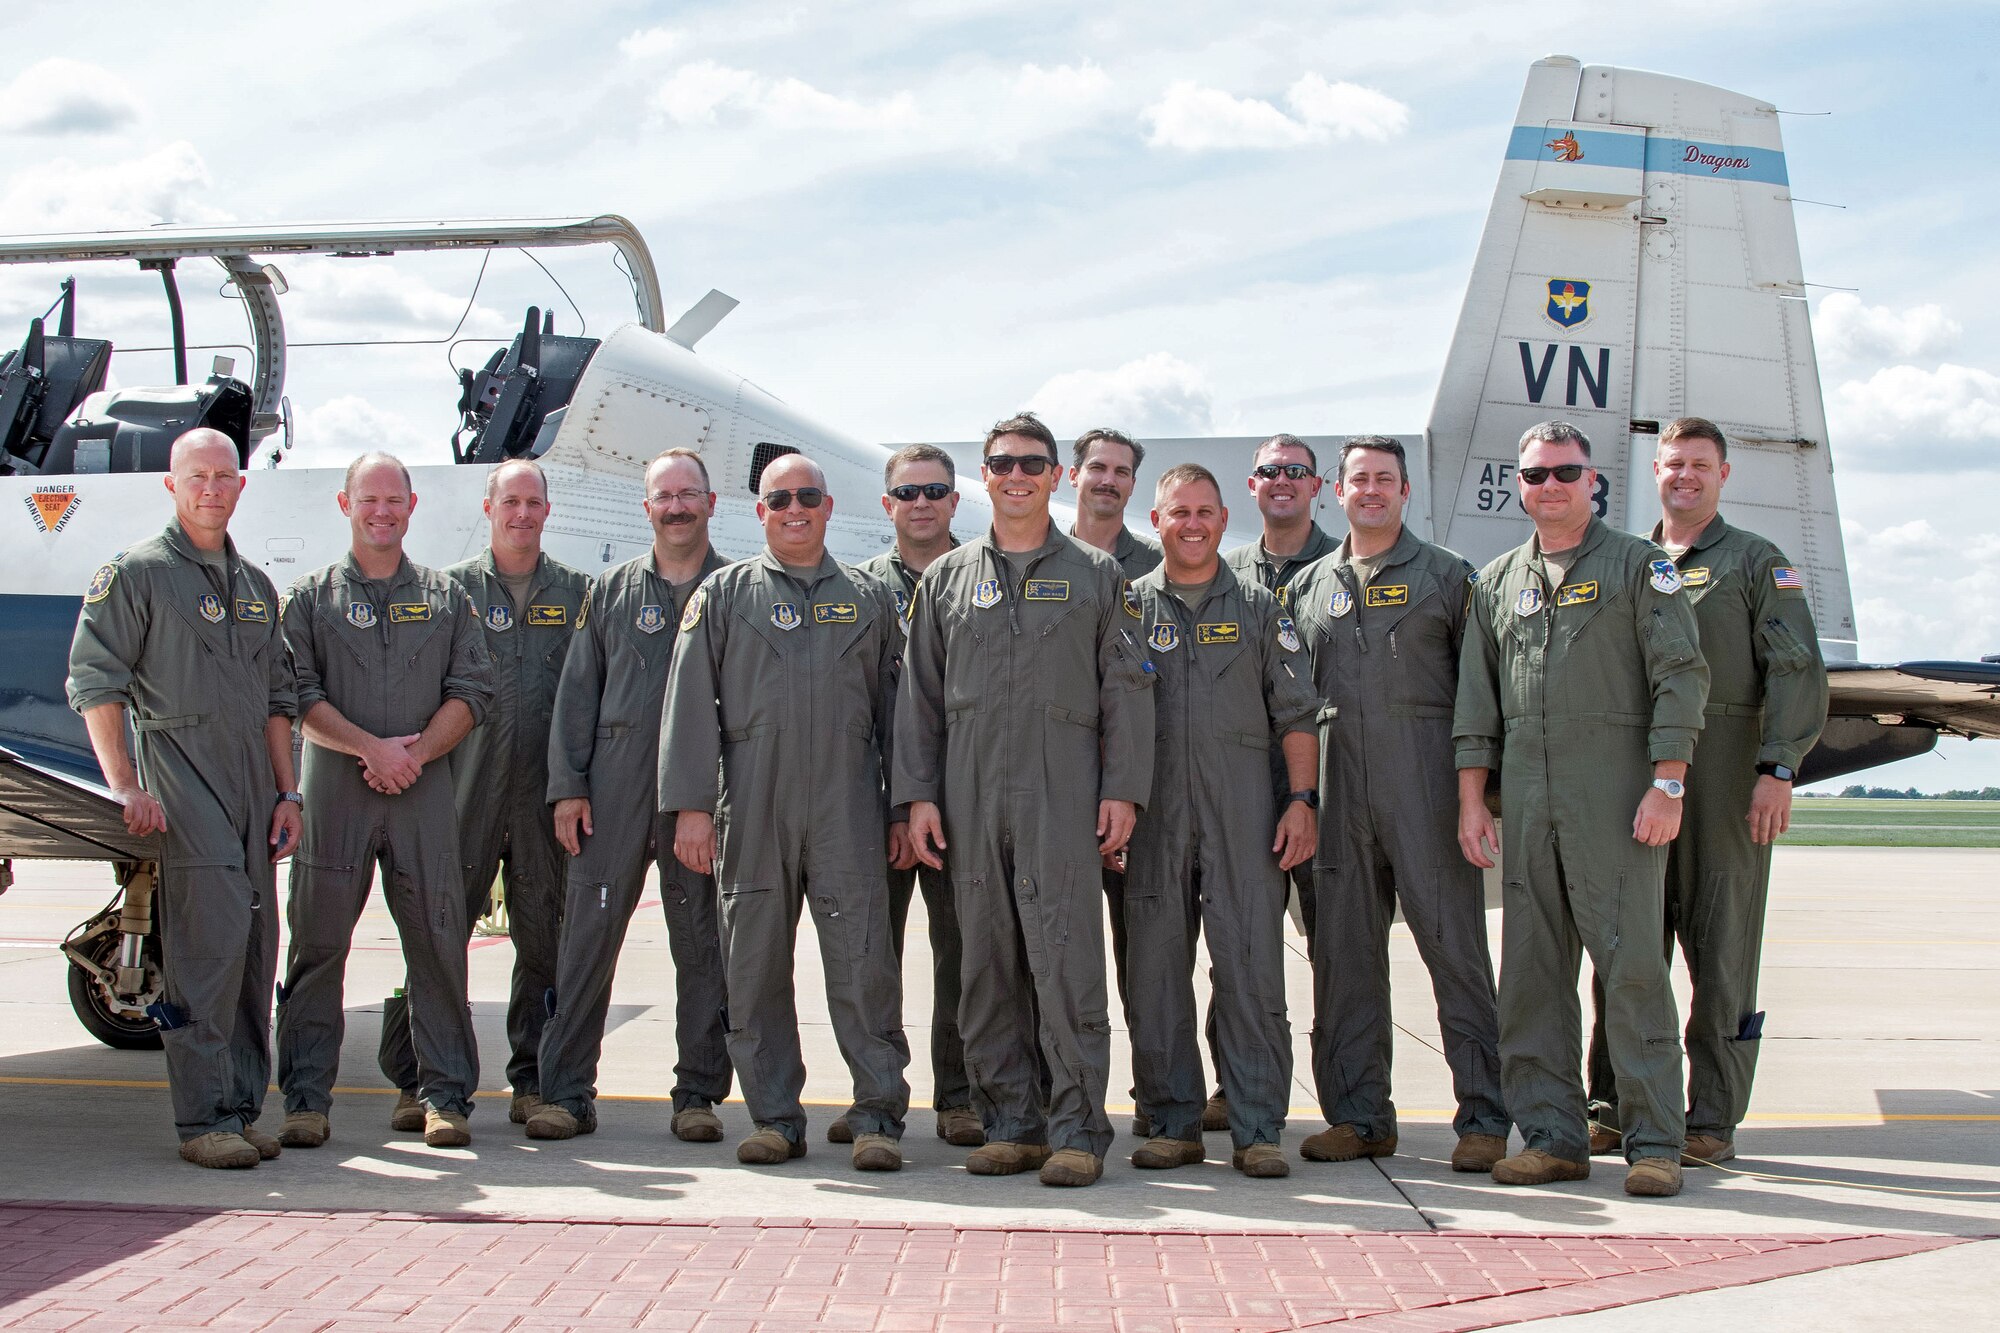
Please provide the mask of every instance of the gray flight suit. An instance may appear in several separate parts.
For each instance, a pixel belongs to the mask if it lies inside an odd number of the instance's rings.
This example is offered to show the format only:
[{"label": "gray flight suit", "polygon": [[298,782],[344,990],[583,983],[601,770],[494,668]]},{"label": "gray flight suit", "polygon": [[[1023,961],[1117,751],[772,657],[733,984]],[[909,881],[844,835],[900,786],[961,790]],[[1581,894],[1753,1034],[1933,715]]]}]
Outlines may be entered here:
[{"label": "gray flight suit", "polygon": [[[490,908],[492,885],[504,862],[509,934],[515,954],[506,1024],[509,1044],[508,1081],[515,1094],[539,1092],[538,1052],[555,978],[563,893],[564,854],[557,840],[546,795],[549,722],[557,684],[589,583],[587,575],[542,555],[530,580],[526,611],[518,617],[489,551],[442,571],[465,590],[480,621],[495,673],[495,697],[484,720],[450,754],[469,933]],[[396,996],[385,1003],[380,1065],[398,1088],[413,1089],[417,1067],[408,1034],[405,999]]]},{"label": "gray flight suit", "polygon": [[1497,1008],[1480,872],[1459,851],[1452,721],[1472,567],[1455,553],[1421,540],[1405,528],[1364,587],[1347,543],[1293,577],[1291,604],[1323,700],[1320,787],[1324,804],[1314,865],[1314,1016],[1312,1058],[1316,1092],[1329,1125],[1349,1125],[1366,1141],[1398,1134],[1390,1076],[1393,1042],[1388,934],[1398,901],[1432,983],[1442,1040],[1456,1098],[1455,1133],[1508,1136],[1509,1124],[1500,1099]]},{"label": "gray flight suit", "polygon": [[164,976],[164,1001],[178,1012],[178,1024],[162,1032],[177,1132],[184,1142],[210,1132],[239,1132],[259,1118],[270,1071],[268,1032],[278,933],[270,832],[277,793],[265,733],[269,718],[296,715],[295,691],[271,580],[225,541],[225,573],[205,563],[176,519],[158,537],[140,542],[97,571],[86,595],[71,647],[67,694],[77,713],[111,702],[126,705],[135,735],[134,756],[141,786],[161,803],[168,824],[155,903]]},{"label": "gray flight suit", "polygon": [[[598,576],[590,590],[558,686],[549,740],[547,799],[589,798],[594,829],[568,864],[553,1011],[544,1030],[540,1056],[542,1097],[581,1119],[594,1115],[595,1082],[617,960],[651,861],[657,866],[676,984],[676,1064],[671,1096],[674,1111],[720,1103],[732,1084],[726,1039],[726,999],[714,879],[689,871],[673,856],[673,821],[657,813],[660,717],[679,621],[696,584],[674,586],[657,574],[651,550]],[[703,579],[728,563],[711,548],[699,571]]]},{"label": "gray flight suit", "polygon": [[[1113,559],[1052,530],[1042,546],[1024,555],[1021,573],[987,534],[941,556],[926,572],[913,599],[903,680],[897,707],[891,800],[898,805],[923,800],[940,805],[964,941],[961,1023],[974,1099],[989,1140],[1083,1150],[1102,1158],[1113,1137],[1103,1109],[1110,1054],[1096,820],[1101,799],[1144,803],[1150,791],[1153,741],[1152,673],[1137,640],[1138,610]],[[1036,1059],[1037,1033],[1052,1083],[1045,1115]]]},{"label": "gray flight suit", "polygon": [[1152,793],[1131,844],[1124,893],[1133,1066],[1139,1103],[1157,1136],[1199,1143],[1205,1096],[1192,981],[1195,941],[1205,930],[1210,961],[1217,1078],[1227,1098],[1233,1146],[1279,1142],[1289,1104],[1292,1057],[1284,981],[1285,876],[1271,847],[1280,812],[1265,780],[1266,754],[1287,733],[1313,734],[1320,705],[1296,628],[1270,593],[1221,566],[1197,609],[1168,591],[1164,569],[1136,581],[1146,645],[1157,675]]},{"label": "gray flight suit", "polygon": [[[409,1032],[416,1054],[418,1098],[433,1111],[469,1114],[478,1078],[478,1053],[468,1007],[465,902],[450,770],[445,762],[430,763],[412,785],[394,796],[372,791],[356,758],[307,741],[304,762],[304,835],[291,872],[288,963],[278,1001],[278,1064],[287,1111],[328,1112],[344,1032],[343,983],[349,948],[379,862],[385,900],[397,925],[406,964]],[[284,603],[283,629],[296,666],[300,717],[326,701],[348,721],[377,738],[419,734],[449,699],[464,702],[477,724],[493,699],[493,673],[475,612],[461,587],[442,574],[402,559],[394,575],[371,587],[350,555],[295,582]]]},{"label": "gray flight suit", "polygon": [[1499,1040],[1503,1099],[1527,1146],[1575,1163],[1589,1158],[1576,969],[1583,951],[1607,981],[1607,1036],[1621,1105],[1627,1115],[1626,1156],[1678,1158],[1684,1143],[1680,1028],[1663,952],[1666,847],[1648,847],[1631,836],[1635,813],[1651,785],[1654,762],[1692,759],[1709,686],[1692,605],[1680,589],[1680,577],[1658,546],[1592,519],[1558,588],[1535,539],[1493,561],[1477,576],[1464,640],[1453,726],[1456,767],[1500,770],[1504,898]]},{"label": "gray flight suit", "polygon": [[853,1084],[854,1103],[846,1118],[854,1134],[902,1135],[908,1104],[908,1044],[902,1027],[900,966],[891,940],[885,830],[889,817],[883,778],[903,635],[893,592],[882,582],[825,554],[812,578],[800,582],[768,550],[710,576],[693,596],[680,623],[660,733],[659,798],[663,816],[690,809],[714,813],[719,854],[716,870],[729,1007],[728,1048],[753,1121],[802,1143],[807,1124],[800,1097],[805,1079],[792,974],[801,906],[809,902],[823,964],[829,1017]]},{"label": "gray flight suit", "polygon": [[[920,889],[925,904],[932,961],[933,1010],[930,1052],[934,1083],[933,1109],[939,1111],[970,1106],[971,1094],[958,1018],[961,990],[962,943],[947,861],[947,868],[938,871],[922,864],[907,870],[888,869],[891,929],[898,961],[904,956],[905,929],[912,895]],[[919,578],[893,546],[888,552],[858,564],[858,568],[887,582],[894,595],[898,616],[905,618]]]},{"label": "gray flight suit", "polygon": [[[1127,943],[1125,929],[1124,898],[1125,872],[1106,867],[1100,873],[1109,911],[1109,926],[1116,987],[1129,1032],[1131,1022],[1127,977]],[[1111,555],[1119,564],[1126,581],[1131,584],[1163,563],[1163,550],[1158,542],[1133,533],[1129,527],[1122,527]],[[1211,1020],[1210,1048],[1214,1046]],[[1074,540],[1076,535],[1073,527],[1070,534]]]},{"label": "gray flight suit", "polygon": [[[1758,763],[1776,764],[1797,771],[1812,748],[1827,716],[1827,678],[1801,570],[1767,539],[1729,525],[1718,515],[1677,562],[1700,628],[1700,650],[1711,672],[1705,723],[1687,781],[1683,826],[1667,858],[1667,951],[1677,936],[1690,971],[1692,992],[1685,1034],[1688,1073],[1687,1131],[1731,1141],[1748,1108],[1763,1023],[1756,1002],[1772,847],[1753,842],[1747,818]],[[1601,1016],[1591,1036],[1590,1081],[1593,1118],[1615,1130],[1620,1122]],[[1594,980],[1594,997],[1602,1014],[1601,982]]]}]

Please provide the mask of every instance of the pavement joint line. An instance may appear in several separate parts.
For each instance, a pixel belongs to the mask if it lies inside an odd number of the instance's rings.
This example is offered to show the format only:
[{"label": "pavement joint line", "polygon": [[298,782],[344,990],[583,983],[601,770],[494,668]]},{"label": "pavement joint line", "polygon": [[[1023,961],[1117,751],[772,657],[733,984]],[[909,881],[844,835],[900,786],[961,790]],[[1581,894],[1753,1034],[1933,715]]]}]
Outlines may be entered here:
[{"label": "pavement joint line", "polygon": [[[1750,1112],[1745,1121],[1775,1125],[1866,1124],[1951,1122],[2000,1123],[2000,1113]],[[40,1087],[98,1087],[143,1090],[167,1090],[167,1080],[132,1080],[13,1076],[0,1076],[0,1085]],[[1417,1124],[1452,1123],[1456,1110],[1435,1108],[1398,1108],[1398,1119]],[[669,1095],[599,1093],[596,1101],[620,1103],[671,1103]],[[339,1087],[332,1089],[335,1095],[395,1096],[399,1090],[387,1087]],[[1320,1113],[1318,1106],[1288,1108],[1287,1118],[1314,1122]],[[811,1109],[847,1109],[849,1101],[802,1099],[802,1105]],[[511,1096],[511,1088],[475,1090],[474,1098],[504,1099]],[[1136,1112],[1134,1105],[1106,1102],[1106,1115],[1124,1116]],[[742,1098],[731,1096],[722,1105],[742,1106]],[[282,1091],[274,1083],[266,1091],[273,1093]]]}]

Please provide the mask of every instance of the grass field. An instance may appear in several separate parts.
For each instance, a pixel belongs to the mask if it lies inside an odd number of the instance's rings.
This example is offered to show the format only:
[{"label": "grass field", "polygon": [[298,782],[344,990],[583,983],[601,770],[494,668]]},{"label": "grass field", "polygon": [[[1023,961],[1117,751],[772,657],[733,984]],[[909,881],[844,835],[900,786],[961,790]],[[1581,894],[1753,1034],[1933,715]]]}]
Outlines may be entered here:
[{"label": "grass field", "polygon": [[2000,848],[2000,801],[1834,798],[1800,798],[1794,801],[1791,829],[1781,840],[1782,844],[1808,846],[1874,846],[1897,847]]}]

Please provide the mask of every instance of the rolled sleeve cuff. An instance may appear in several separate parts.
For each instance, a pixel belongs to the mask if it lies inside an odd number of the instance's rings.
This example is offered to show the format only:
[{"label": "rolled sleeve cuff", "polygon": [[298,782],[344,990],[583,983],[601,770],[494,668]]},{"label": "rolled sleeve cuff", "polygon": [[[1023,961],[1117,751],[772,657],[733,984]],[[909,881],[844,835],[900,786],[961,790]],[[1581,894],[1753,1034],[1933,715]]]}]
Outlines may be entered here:
[{"label": "rolled sleeve cuff", "polygon": [[297,716],[302,718],[318,705],[329,701],[328,696],[322,688],[301,688],[297,695]]},{"label": "rolled sleeve cuff", "polygon": [[1497,769],[1500,765],[1502,747],[1496,743],[1482,740],[1458,740],[1454,748],[1454,761],[1456,769]]},{"label": "rolled sleeve cuff", "polygon": [[1780,744],[1765,744],[1759,750],[1757,760],[1758,764],[1773,764],[1797,771],[1802,767],[1806,753],[1794,745]]},{"label": "rolled sleeve cuff", "polygon": [[919,801],[942,805],[938,790],[941,784],[904,778],[898,781],[893,789],[891,799],[893,804],[904,809],[906,818],[909,805]]},{"label": "rolled sleeve cuff", "polygon": [[455,699],[463,703],[472,714],[475,727],[485,720],[491,696],[481,691],[452,689],[446,692],[446,699]]},{"label": "rolled sleeve cuff", "polygon": [[1648,757],[1650,762],[1677,762],[1692,763],[1694,756],[1697,732],[1692,729],[1674,728],[1655,728],[1649,735]]},{"label": "rolled sleeve cuff", "polygon": [[588,779],[579,775],[552,772],[547,787],[546,803],[550,804],[567,799],[589,799],[591,794]]},{"label": "rolled sleeve cuff", "polygon": [[1280,736],[1295,734],[1308,735],[1317,740],[1320,734],[1320,725],[1317,720],[1316,713],[1310,713],[1282,727]]},{"label": "rolled sleeve cuff", "polygon": [[120,704],[131,710],[133,706],[129,692],[113,689],[97,689],[72,694],[70,700],[71,708],[80,715],[91,709],[107,704]]}]

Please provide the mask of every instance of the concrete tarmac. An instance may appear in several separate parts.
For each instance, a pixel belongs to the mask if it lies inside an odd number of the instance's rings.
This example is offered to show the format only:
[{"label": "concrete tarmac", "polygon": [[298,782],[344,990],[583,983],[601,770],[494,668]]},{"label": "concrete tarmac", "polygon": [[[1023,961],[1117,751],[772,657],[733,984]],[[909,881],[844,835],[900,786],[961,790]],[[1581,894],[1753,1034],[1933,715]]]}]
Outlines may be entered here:
[{"label": "concrete tarmac", "polygon": [[[1088,1190],[1049,1191],[1032,1177],[974,1178],[962,1169],[963,1152],[935,1139],[928,1109],[912,1111],[903,1172],[863,1176],[821,1135],[848,1093],[825,1013],[816,944],[802,933],[797,965],[813,1120],[810,1155],[779,1168],[738,1167],[732,1141],[752,1128],[740,1103],[723,1108],[729,1142],[685,1145],[667,1133],[672,1056],[671,966],[656,894],[646,897],[621,960],[602,1072],[599,1133],[562,1144],[533,1143],[505,1119],[503,1015],[512,947],[502,938],[475,941],[470,980],[485,1072],[469,1150],[438,1151],[386,1128],[392,1093],[374,1065],[382,999],[402,978],[394,931],[378,896],[360,924],[347,978],[348,1028],[329,1144],[238,1173],[201,1171],[178,1163],[159,1054],[107,1050],[71,1016],[56,942],[112,891],[105,867],[20,862],[17,885],[0,901],[0,1103],[9,1132],[0,1142],[0,1196],[231,1208],[371,1209],[552,1216],[832,1218],[1007,1227],[1732,1234],[1898,1232],[2000,1236],[2000,853],[1988,851],[1780,848],[1776,861],[1761,1002],[1769,1014],[1753,1111],[1727,1169],[1692,1171],[1679,1199],[1643,1202],[1622,1194],[1622,1162],[1599,1158],[1590,1181],[1518,1190],[1450,1171],[1449,1087],[1426,978],[1403,925],[1392,937],[1402,1149],[1389,1160],[1325,1165],[1297,1159],[1297,1142],[1322,1126],[1309,1080],[1310,985],[1301,940],[1292,936],[1287,975],[1299,1081],[1285,1144],[1295,1167],[1289,1180],[1249,1181],[1229,1169],[1227,1135],[1209,1135],[1209,1163],[1164,1173],[1130,1167],[1129,1104],[1113,1110],[1121,1135],[1103,1181]],[[1866,1308],[1870,1291],[1903,1293],[1892,1307],[1911,1315],[1910,1300],[1996,1299],[1992,1244],[1971,1246],[1633,1308],[1659,1315],[1692,1301],[1730,1313],[1790,1289],[1834,1312]],[[906,1006],[914,1106],[929,1107],[927,954],[919,899],[910,928]],[[1115,1032],[1113,1094],[1130,1086],[1123,1030]],[[1654,1327],[1587,1314],[1560,1321],[1581,1329]],[[274,1128],[283,1107],[273,1092],[264,1123]],[[1488,914],[1497,954],[1498,910]]]}]

